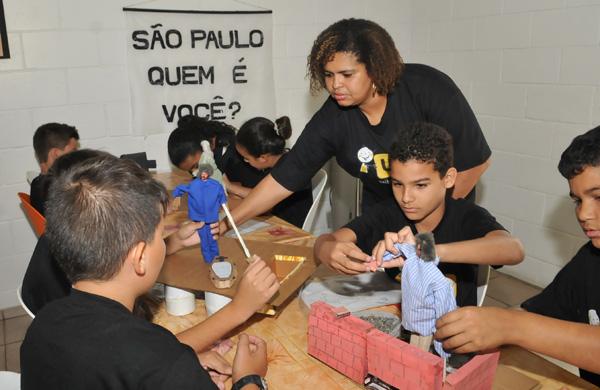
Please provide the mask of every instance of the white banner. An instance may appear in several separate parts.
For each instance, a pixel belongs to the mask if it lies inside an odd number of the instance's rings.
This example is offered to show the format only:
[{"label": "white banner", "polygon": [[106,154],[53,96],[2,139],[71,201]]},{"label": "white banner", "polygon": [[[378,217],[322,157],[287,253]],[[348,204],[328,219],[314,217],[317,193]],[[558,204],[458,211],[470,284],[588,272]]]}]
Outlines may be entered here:
[{"label": "white banner", "polygon": [[192,114],[205,118],[224,121],[237,127],[246,120],[256,116],[262,116],[273,119],[275,111],[272,53],[272,11],[178,11],[125,8],[128,28],[127,58],[131,100],[132,126],[134,134],[154,134],[173,131],[180,116]]}]

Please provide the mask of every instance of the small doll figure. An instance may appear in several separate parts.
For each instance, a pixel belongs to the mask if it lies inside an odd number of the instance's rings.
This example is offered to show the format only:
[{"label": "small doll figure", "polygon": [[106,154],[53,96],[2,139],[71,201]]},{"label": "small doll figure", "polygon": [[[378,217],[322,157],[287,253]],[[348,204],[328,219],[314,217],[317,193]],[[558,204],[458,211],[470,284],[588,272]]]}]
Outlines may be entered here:
[{"label": "small doll figure", "polygon": [[[456,302],[451,282],[442,273],[438,267],[439,259],[436,255],[433,233],[423,233],[416,236],[416,245],[405,243],[398,243],[394,245],[405,258],[401,276],[402,312],[402,329],[411,333],[411,344],[415,344],[423,349],[428,350],[431,344],[432,336],[435,332],[435,321],[448,312],[456,309]],[[434,340],[434,348],[439,356],[445,359],[451,355],[444,351],[440,341]],[[388,261],[397,256],[387,251],[382,260]]]},{"label": "small doll figure", "polygon": [[225,204],[227,200],[223,186],[217,181],[209,177],[213,173],[211,165],[199,165],[199,177],[195,178],[190,184],[177,186],[173,192],[175,198],[182,196],[184,193],[188,193],[188,213],[189,219],[195,222],[205,222],[204,226],[198,230],[201,243],[201,250],[206,263],[212,263],[213,259],[220,254],[217,242],[212,236],[211,231],[210,224],[219,221],[219,212],[221,205]]},{"label": "small doll figure", "polygon": [[202,153],[199,161],[199,165],[211,165],[213,172],[210,177],[215,180],[222,184],[223,184],[223,176],[221,172],[218,168],[215,161],[213,152],[208,141],[205,140],[201,141]]}]

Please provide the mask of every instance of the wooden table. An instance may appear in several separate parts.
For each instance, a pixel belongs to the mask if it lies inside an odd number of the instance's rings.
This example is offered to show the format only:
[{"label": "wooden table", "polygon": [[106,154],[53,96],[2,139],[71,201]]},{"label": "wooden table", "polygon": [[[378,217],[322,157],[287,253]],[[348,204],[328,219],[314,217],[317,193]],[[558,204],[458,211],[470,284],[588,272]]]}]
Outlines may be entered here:
[{"label": "wooden table", "polygon": [[[270,389],[358,389],[362,387],[323,363],[307,354],[307,309],[301,306],[300,300],[296,297],[283,307],[276,317],[268,317],[256,314],[247,323],[236,330],[231,340],[237,343],[237,335],[242,332],[259,336],[267,342],[269,366],[267,376]],[[539,382],[542,389],[590,389],[597,388],[578,377],[542,358],[521,348],[510,346],[501,349],[500,364],[506,368],[518,371]],[[180,317],[169,316],[162,307],[154,321],[176,334],[206,319],[206,314],[203,301],[198,299],[195,313]],[[502,387],[502,379],[497,376],[493,389],[504,389],[519,390],[518,387]],[[231,350],[225,356],[228,361],[232,362],[236,350]]]},{"label": "wooden table", "polygon": [[[237,342],[237,335],[242,332],[256,335],[267,341],[269,366],[267,377],[270,389],[358,389],[363,388],[338,372],[307,354],[307,323],[308,309],[301,304],[298,298],[295,296],[280,306],[277,315],[273,317],[256,314],[247,321],[245,325],[238,327],[232,336],[233,341]],[[514,375],[514,370],[540,383],[538,389],[595,389],[596,387],[545,359],[519,347],[509,346],[501,348],[500,364],[493,389],[501,389],[520,390],[511,384],[507,387],[506,381],[507,375]],[[203,300],[197,300],[196,309],[193,313],[180,317],[171,316],[167,313],[163,305],[153,321],[176,334],[202,321],[207,317]],[[256,232],[244,237],[255,239],[311,247],[314,243],[314,238],[306,235],[274,237],[263,232]],[[187,219],[185,211],[168,215],[166,224],[168,229],[176,229],[179,224]],[[163,174],[158,179],[173,189],[185,176],[176,174]],[[263,220],[285,228],[298,229],[276,217],[266,216]],[[235,352],[235,348],[225,355],[226,359],[232,363]],[[324,274],[320,268],[318,275]]]}]

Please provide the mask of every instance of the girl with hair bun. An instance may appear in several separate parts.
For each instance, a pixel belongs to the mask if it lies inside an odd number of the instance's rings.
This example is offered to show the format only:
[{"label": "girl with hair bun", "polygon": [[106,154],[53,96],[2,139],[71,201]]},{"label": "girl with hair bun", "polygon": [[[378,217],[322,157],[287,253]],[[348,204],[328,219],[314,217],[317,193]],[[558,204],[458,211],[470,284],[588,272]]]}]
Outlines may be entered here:
[{"label": "girl with hair bun", "polygon": [[[282,116],[274,122],[264,117],[255,117],[245,122],[240,128],[236,136],[236,143],[235,147],[246,163],[260,175],[247,175],[240,177],[239,183],[228,182],[226,185],[228,192],[243,198],[266,176],[270,173],[271,169],[284,160],[289,149],[286,146],[286,141],[291,136],[292,130],[290,119],[286,116]],[[304,186],[289,197],[275,205],[271,211],[275,215],[301,228],[305,218],[312,204],[312,189],[310,179]]]}]

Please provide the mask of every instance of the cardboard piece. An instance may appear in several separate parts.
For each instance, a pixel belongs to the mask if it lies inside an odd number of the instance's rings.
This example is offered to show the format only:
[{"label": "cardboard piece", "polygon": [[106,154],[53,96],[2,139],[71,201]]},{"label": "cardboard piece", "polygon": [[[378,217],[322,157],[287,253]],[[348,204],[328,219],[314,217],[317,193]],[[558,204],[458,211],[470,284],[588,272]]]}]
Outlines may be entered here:
[{"label": "cardboard piece", "polygon": [[539,381],[525,375],[502,364],[499,364],[497,368],[494,383],[494,390],[511,390],[515,389],[530,390],[534,390],[541,389],[542,387]]},{"label": "cardboard piece", "polygon": [[[199,291],[212,292],[230,297],[234,296],[239,281],[248,266],[240,244],[236,239],[221,237],[218,241],[221,255],[226,257],[237,268],[238,278],[230,288],[218,289],[210,279],[209,264],[204,263],[198,246],[187,248],[166,257],[164,265],[158,278],[158,282],[175,287]],[[245,240],[251,253],[259,256],[277,272],[274,255],[297,256],[303,257],[306,259],[297,266],[298,262],[289,262],[281,261],[279,269],[283,281],[279,290],[268,304],[274,307],[281,305],[310,277],[316,268],[312,247],[300,246],[288,244],[279,244],[261,241]],[[294,265],[285,268],[291,272],[284,276],[283,263],[290,263]]]},{"label": "cardboard piece", "polygon": [[265,241],[282,244],[289,243],[306,238],[312,238],[311,234],[292,225],[286,226],[272,226],[274,225],[254,231],[248,234],[244,234],[244,239],[252,240]]}]

